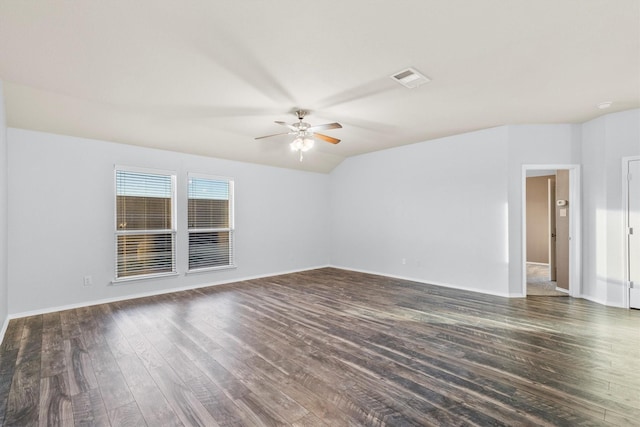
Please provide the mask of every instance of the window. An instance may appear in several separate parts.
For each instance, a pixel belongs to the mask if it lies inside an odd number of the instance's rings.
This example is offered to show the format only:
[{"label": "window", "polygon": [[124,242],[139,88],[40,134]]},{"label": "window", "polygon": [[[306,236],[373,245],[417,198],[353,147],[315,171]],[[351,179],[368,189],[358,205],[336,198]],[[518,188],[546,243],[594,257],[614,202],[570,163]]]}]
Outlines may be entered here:
[{"label": "window", "polygon": [[138,278],[142,276],[164,275],[176,272],[175,251],[176,228],[175,213],[175,175],[163,172],[121,168],[116,167],[116,279]]},{"label": "window", "polygon": [[216,178],[190,174],[188,186],[188,202],[189,270],[193,270],[234,267],[233,250],[233,181],[225,178]]}]

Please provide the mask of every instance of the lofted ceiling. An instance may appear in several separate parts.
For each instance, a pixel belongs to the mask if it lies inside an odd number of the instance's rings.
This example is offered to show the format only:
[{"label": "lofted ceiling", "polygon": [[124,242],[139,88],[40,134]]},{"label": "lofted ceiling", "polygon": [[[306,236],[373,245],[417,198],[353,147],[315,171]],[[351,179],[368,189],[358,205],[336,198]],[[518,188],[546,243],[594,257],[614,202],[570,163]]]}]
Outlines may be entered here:
[{"label": "lofted ceiling", "polygon": [[[0,69],[9,126],[303,170],[328,172],[349,156],[505,124],[542,123],[580,123],[606,113],[640,107],[640,0],[396,0],[326,0],[322,1],[294,0],[146,0],[70,1],[0,0]],[[291,135],[255,141],[254,137],[284,131],[274,121],[294,122],[297,107],[311,111],[306,121],[313,125],[337,121],[344,127],[324,132],[343,141],[338,146],[318,141],[301,163],[288,146]],[[413,90],[401,86],[388,76],[412,66],[433,80]],[[603,101],[614,102],[608,110],[596,108]]]}]

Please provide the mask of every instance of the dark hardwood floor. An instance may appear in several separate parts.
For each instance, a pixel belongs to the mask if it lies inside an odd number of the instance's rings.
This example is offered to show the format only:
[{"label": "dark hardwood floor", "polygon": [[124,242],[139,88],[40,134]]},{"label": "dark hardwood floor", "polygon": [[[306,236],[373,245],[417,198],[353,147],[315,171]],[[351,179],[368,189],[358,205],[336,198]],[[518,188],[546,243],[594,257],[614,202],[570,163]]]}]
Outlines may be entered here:
[{"label": "dark hardwood floor", "polygon": [[541,426],[640,425],[640,311],[611,308],[580,299],[544,297],[507,299],[329,268],[11,320],[0,350],[0,420],[4,426],[56,425],[111,426],[371,425],[480,425]]}]

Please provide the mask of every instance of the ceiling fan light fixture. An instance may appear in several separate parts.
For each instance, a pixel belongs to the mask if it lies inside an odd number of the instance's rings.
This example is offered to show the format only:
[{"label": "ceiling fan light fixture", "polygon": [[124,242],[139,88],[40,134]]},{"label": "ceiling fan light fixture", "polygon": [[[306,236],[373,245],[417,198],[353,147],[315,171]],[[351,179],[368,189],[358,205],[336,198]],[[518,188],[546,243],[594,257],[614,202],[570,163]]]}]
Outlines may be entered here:
[{"label": "ceiling fan light fixture", "polygon": [[304,137],[298,136],[290,145],[292,151],[297,151],[306,152],[310,150],[314,145],[314,140],[309,137]]}]

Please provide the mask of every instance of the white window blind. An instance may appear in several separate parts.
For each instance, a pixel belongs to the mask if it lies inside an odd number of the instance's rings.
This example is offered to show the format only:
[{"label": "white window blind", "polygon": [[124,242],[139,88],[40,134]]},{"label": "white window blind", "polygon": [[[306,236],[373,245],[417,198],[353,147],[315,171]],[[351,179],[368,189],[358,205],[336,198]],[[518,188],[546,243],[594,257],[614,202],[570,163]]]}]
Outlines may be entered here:
[{"label": "white window blind", "polygon": [[175,211],[175,175],[169,173],[149,172],[116,167],[116,280],[144,276],[162,275],[176,272],[175,251],[176,230]]},{"label": "white window blind", "polygon": [[233,181],[226,178],[216,178],[190,174],[188,184],[188,202],[189,270],[195,270],[234,267],[233,246],[234,235],[233,214]]}]

